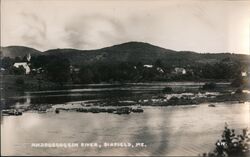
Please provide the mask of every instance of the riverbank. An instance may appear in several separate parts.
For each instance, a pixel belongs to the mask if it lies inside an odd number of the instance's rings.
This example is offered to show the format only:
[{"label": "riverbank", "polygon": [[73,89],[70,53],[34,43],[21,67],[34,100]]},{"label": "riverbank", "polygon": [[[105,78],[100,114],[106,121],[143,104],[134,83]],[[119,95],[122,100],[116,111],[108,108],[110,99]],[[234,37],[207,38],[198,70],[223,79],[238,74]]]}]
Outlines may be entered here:
[{"label": "riverbank", "polygon": [[[32,111],[36,111],[40,113],[44,113],[57,110],[71,111],[80,112],[90,112],[95,113],[104,112],[108,112],[109,108],[113,108],[112,113],[116,111],[120,108],[127,107],[130,112],[134,108],[142,107],[142,111],[144,106],[173,106],[194,105],[198,105],[206,103],[210,103],[212,107],[217,107],[212,104],[223,102],[231,102],[242,103],[250,101],[249,91],[244,91],[241,93],[226,93],[212,92],[202,91],[204,92],[192,93],[178,93],[166,94],[162,93],[140,96],[142,97],[132,97],[128,100],[115,99],[104,99],[93,101],[87,101],[69,102],[62,104],[40,104],[34,103],[23,105],[15,105],[10,107],[10,109],[17,109],[23,112]],[[126,108],[125,113],[128,113]]]},{"label": "riverbank", "polygon": [[26,91],[32,91],[43,90],[54,89],[58,89],[61,87],[55,83],[52,82],[47,80],[41,79],[40,80],[38,76],[20,75],[2,75],[1,81],[1,86],[3,89],[3,96],[6,97],[17,95],[19,95],[19,93],[22,93]]},{"label": "riverbank", "polygon": [[[1,75],[1,79],[2,83],[1,84],[2,88],[4,88],[4,92],[6,96],[17,94],[18,92],[37,91],[53,90],[68,89],[74,88],[80,85],[78,84],[74,84],[73,82],[68,82],[64,83],[61,85],[50,81],[45,79],[40,79],[42,78],[41,76],[25,75]],[[203,79],[199,79],[201,80],[193,81],[186,81],[187,82],[194,82],[201,83],[201,85],[205,82],[225,83],[226,82],[228,83],[232,81],[230,80],[225,80]],[[129,84],[152,83],[158,83],[156,82],[114,82],[110,81],[112,82],[103,82],[99,84],[103,84],[116,85]],[[186,82],[184,81],[186,80],[178,80],[174,81],[166,81],[169,82]],[[81,85],[83,85],[84,84],[79,84]],[[158,82],[161,83],[161,81]]]},{"label": "riverbank", "polygon": [[[56,86],[45,84],[41,86],[45,88],[42,90],[35,90],[37,85],[36,78],[25,78],[29,76],[22,76],[26,80],[22,86],[14,87],[14,83],[15,77],[10,75],[5,78],[3,93],[4,102],[1,109],[19,108],[27,110],[43,111],[49,109],[53,106],[59,104],[80,104],[92,106],[145,106],[168,106],[191,105],[198,105],[202,103],[209,103],[233,101],[240,102],[249,101],[249,90],[244,90],[242,91],[237,88],[232,87],[229,82],[222,82],[216,83],[216,88],[210,89],[201,89],[205,82],[165,82],[143,83],[136,83],[96,84],[65,84],[64,87],[54,89]],[[163,90],[165,87],[171,88],[171,92]],[[34,89],[29,91],[28,87],[34,87]],[[45,90],[47,87],[51,90]],[[25,83],[27,81],[29,85]],[[15,91],[13,92],[7,92],[9,91]]]}]

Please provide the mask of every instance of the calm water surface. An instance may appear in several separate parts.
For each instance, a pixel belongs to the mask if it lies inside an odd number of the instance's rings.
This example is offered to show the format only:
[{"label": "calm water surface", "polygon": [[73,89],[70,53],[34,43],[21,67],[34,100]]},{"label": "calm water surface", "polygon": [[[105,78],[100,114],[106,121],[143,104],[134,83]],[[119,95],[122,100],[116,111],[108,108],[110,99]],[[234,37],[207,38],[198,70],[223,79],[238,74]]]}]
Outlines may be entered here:
[{"label": "calm water surface", "polygon": [[[21,93],[18,95],[7,98],[5,98],[6,103],[2,103],[5,108],[9,105],[20,105],[41,104],[59,104],[75,102],[99,101],[103,102],[104,101],[126,101],[142,99],[149,98],[156,95],[161,92],[164,87],[168,86],[172,88],[176,91],[183,92],[187,89],[194,91],[196,91],[205,83],[189,82],[168,82],[166,83],[162,82],[154,83],[138,83],[116,84],[95,84],[83,85],[79,84],[77,85],[73,85],[69,87],[71,89],[59,90],[35,91]],[[217,86],[222,88],[228,85],[228,83],[218,83]]]},{"label": "calm water surface", "polygon": [[[243,104],[233,103],[219,103],[214,107],[208,107],[208,103],[196,106],[160,107],[145,107],[144,113],[139,114],[134,113],[127,115],[119,115],[104,113],[92,114],[94,113],[62,112],[59,115],[52,112],[42,114],[34,113],[24,113],[23,116],[6,116],[1,119],[1,149],[3,155],[86,155],[177,155],[185,156],[196,155],[211,151],[214,147],[216,140],[220,138],[226,121],[230,127],[240,130],[245,127],[249,127],[250,103],[248,102]],[[148,147],[140,148],[35,148],[31,147],[31,143],[42,143],[44,142],[71,142],[83,143],[92,142],[102,143],[105,142],[131,142],[129,143],[141,142],[145,143]]]}]

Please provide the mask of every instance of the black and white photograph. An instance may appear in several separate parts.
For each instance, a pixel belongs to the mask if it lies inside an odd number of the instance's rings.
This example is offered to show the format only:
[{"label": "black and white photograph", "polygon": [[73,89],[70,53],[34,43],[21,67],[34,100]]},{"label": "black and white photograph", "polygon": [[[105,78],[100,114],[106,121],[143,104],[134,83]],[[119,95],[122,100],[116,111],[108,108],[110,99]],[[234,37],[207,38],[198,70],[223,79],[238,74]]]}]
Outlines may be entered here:
[{"label": "black and white photograph", "polygon": [[0,48],[1,156],[167,156],[234,157],[250,157],[250,19],[250,0],[244,0],[0,0]]}]

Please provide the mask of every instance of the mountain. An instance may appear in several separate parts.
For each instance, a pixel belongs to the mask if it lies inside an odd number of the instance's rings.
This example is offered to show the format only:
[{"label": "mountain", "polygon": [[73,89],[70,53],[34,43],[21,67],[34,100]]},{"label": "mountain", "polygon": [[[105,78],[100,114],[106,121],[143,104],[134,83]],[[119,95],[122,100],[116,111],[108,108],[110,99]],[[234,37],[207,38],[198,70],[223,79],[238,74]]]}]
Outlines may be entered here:
[{"label": "mountain", "polygon": [[72,64],[77,64],[75,65],[83,64],[102,63],[107,64],[122,63],[120,62],[136,63],[140,62],[144,64],[152,64],[159,60],[163,63],[169,65],[174,65],[179,66],[197,64],[211,63],[215,63],[225,59],[233,62],[238,61],[249,62],[249,56],[245,55],[225,53],[213,54],[204,54],[188,51],[177,51],[166,49],[146,43],[140,42],[129,42],[121,44],[95,50],[87,50],[65,49],[57,49],[45,51],[43,54],[48,55],[64,56],[70,60]]},{"label": "mountain", "polygon": [[149,63],[153,62],[157,59],[155,58],[160,58],[165,55],[170,53],[174,53],[176,51],[169,50],[152,45],[147,43],[137,42],[127,42],[129,43],[124,43],[122,44],[95,50],[86,50],[64,49],[57,49],[46,51],[45,50],[44,54],[49,55],[55,55],[64,56],[66,57],[76,64],[87,63],[85,64],[94,63],[112,63],[129,62],[138,63],[136,62]]},{"label": "mountain", "polygon": [[29,55],[34,56],[41,55],[41,52],[35,49],[27,47],[21,46],[9,46],[7,47],[1,47],[1,53],[3,54],[0,54],[4,57],[9,57],[11,58],[20,57],[22,58],[28,54],[31,54]]},{"label": "mountain", "polygon": [[63,57],[67,58],[72,62],[70,63],[75,65],[88,64],[92,64],[99,63],[108,64],[112,64],[124,62],[136,64],[140,62],[143,64],[152,64],[159,60],[163,63],[167,65],[184,66],[196,64],[215,63],[224,60],[228,62],[236,62],[240,61],[249,63],[250,59],[249,55],[222,53],[217,54],[215,53],[207,53],[207,54],[188,51],[176,51],[159,47],[148,43],[140,42],[128,42],[112,46],[94,50],[88,50],[66,49],[53,49],[43,52],[31,48],[19,46],[11,46],[2,48],[3,54],[5,56],[13,57],[20,56],[24,56],[29,53],[34,56],[35,55],[50,55]]}]

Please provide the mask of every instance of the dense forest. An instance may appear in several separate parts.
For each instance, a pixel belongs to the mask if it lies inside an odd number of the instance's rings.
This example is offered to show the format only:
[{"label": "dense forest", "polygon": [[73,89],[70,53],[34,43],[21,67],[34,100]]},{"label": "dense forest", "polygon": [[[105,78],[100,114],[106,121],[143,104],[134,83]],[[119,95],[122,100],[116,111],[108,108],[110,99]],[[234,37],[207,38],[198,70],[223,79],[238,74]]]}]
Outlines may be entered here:
[{"label": "dense forest", "polygon": [[[57,83],[62,85],[67,82],[75,83],[79,83],[124,82],[137,82],[160,81],[191,81],[214,80],[224,80],[228,81],[235,80],[241,80],[241,76],[244,71],[248,72],[249,62],[249,55],[239,55],[227,53],[213,54],[203,54],[186,51],[179,51],[179,52],[158,47],[150,44],[137,42],[130,42],[114,46],[96,50],[89,50],[89,51],[69,49],[58,49],[41,52],[34,49],[22,47],[8,47],[2,48],[1,68],[4,69],[4,74],[9,75],[21,75],[25,73],[25,69],[22,67],[17,68],[12,65],[17,62],[27,62],[30,68],[31,72],[29,76]],[[27,54],[31,54],[31,60],[28,62],[27,61]]]},{"label": "dense forest", "polygon": [[[204,64],[188,66],[183,66],[181,69],[185,70],[185,73],[176,71],[176,67],[163,64],[161,60],[156,60],[156,62],[148,67],[140,62],[135,64],[127,62],[104,64],[102,63],[96,64],[71,65],[69,59],[64,57],[52,56],[54,55],[46,56],[43,55],[34,57],[30,60],[29,64],[32,69],[30,75],[35,76],[41,76],[45,79],[55,82],[61,83],[71,81],[74,83],[89,83],[112,82],[134,82],[157,81],[177,81],[182,80],[197,81],[206,79],[227,80],[235,79],[240,76],[241,76],[241,72],[248,68],[247,66],[240,62],[236,63],[231,62],[226,59],[224,59],[217,63],[213,64]],[[26,61],[24,57],[23,59],[17,58],[13,59],[6,57],[1,60],[1,67],[7,70],[4,73],[9,74],[20,75],[25,73],[25,69],[21,67],[17,68],[12,66],[16,62]]]}]

